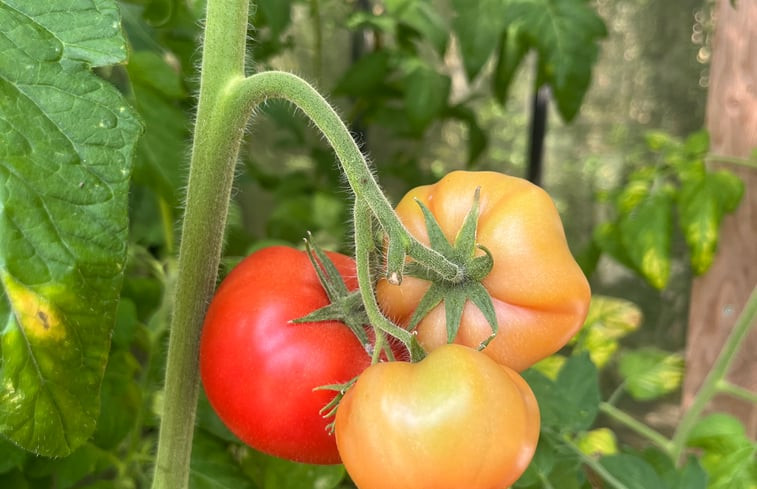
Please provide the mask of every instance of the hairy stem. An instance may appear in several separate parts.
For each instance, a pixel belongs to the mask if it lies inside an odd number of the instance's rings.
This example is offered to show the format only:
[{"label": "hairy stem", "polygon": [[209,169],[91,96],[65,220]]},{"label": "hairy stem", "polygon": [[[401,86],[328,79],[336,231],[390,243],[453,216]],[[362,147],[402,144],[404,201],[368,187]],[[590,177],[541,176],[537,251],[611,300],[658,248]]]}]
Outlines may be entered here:
[{"label": "hairy stem", "polygon": [[[270,98],[280,98],[290,101],[305,113],[324,135],[334,150],[350,185],[357,198],[365,201],[373,214],[389,237],[390,254],[387,265],[387,276],[401,280],[406,253],[422,265],[435,270],[444,278],[453,282],[464,279],[464,272],[461,267],[453,263],[434,250],[424,245],[409,233],[397,217],[370,170],[366,160],[343,121],[323,97],[307,82],[293,74],[283,72],[271,71],[258,73],[238,82],[234,88],[235,106],[243,108],[246,114],[250,114],[260,103]],[[391,253],[391,249],[403,251],[402,253]]]},{"label": "hairy stem", "polygon": [[[379,338],[383,338],[383,334],[388,334],[400,340],[409,352],[413,351],[412,345],[413,337],[411,333],[399,327],[390,321],[381,313],[373,292],[373,282],[370,272],[370,254],[373,249],[372,222],[372,216],[366,203],[357,197],[354,207],[353,221],[355,230],[355,256],[358,282],[366,312],[368,316],[370,323],[374,328],[377,340],[375,350],[379,350]],[[380,351],[373,357],[373,363],[377,362],[380,356]]]},{"label": "hairy stem", "polygon": [[238,110],[232,105],[227,90],[231,80],[243,78],[248,8],[248,0],[208,0],[207,7],[200,89],[179,255],[174,314],[172,320],[167,356],[164,400],[152,489],[180,489],[188,487],[189,467],[199,385],[198,360],[199,338],[205,312],[215,286],[235,165],[245,121],[237,116]]}]

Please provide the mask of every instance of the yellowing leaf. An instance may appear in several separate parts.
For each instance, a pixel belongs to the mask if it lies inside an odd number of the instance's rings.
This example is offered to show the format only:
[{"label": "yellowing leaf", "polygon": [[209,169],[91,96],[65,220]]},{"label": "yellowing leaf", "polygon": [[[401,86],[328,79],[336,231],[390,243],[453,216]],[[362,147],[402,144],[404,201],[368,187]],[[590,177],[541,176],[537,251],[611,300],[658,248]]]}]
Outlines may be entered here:
[{"label": "yellowing leaf", "polygon": [[602,296],[593,296],[588,314],[581,332],[575,338],[573,342],[577,351],[587,351],[597,367],[601,368],[607,364],[619,347],[617,340],[637,330],[641,324],[642,314],[638,306],[628,300]]},{"label": "yellowing leaf", "polygon": [[2,282],[12,310],[18,324],[23,329],[25,337],[41,340],[60,340],[66,335],[65,326],[57,310],[44,295],[40,294],[18,282],[7,273],[2,273]]},{"label": "yellowing leaf", "polygon": [[591,456],[599,456],[612,455],[618,453],[617,439],[613,431],[607,428],[601,428],[589,431],[580,435],[576,441],[577,445],[582,452]]},{"label": "yellowing leaf", "polygon": [[621,357],[619,367],[620,374],[625,379],[626,387],[631,396],[638,400],[652,400],[674,391],[680,387],[683,376],[684,362],[682,355],[659,350],[655,348],[646,348],[630,352]]}]

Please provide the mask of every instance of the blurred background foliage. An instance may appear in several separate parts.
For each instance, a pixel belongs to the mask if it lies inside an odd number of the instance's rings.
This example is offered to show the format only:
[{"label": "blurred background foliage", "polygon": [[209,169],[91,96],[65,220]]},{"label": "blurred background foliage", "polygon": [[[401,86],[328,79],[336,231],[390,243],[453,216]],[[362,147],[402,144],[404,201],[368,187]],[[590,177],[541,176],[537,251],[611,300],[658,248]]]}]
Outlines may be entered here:
[{"label": "blurred background foliage", "polygon": [[[608,196],[626,184],[628,176],[641,167],[658,164],[645,135],[651,130],[681,141],[703,127],[710,39],[713,25],[711,1],[608,0],[563,2],[565,31],[576,37],[573,58],[581,71],[559,88],[555,82],[559,62],[548,59],[551,47],[517,26],[483,25],[497,1],[472,2],[476,9],[456,1],[262,0],[251,17],[250,48],[256,69],[281,69],[294,72],[313,82],[338,108],[371,159],[390,198],[395,201],[410,187],[433,181],[454,168],[491,169],[521,176],[528,175],[532,105],[537,86],[546,81],[553,90],[548,108],[541,184],[551,193],[561,211],[571,247],[590,272],[595,291],[622,295],[642,306],[651,339],[664,346],[680,348],[685,331],[691,271],[683,238],[676,233],[671,239],[669,278],[660,292],[624,265],[599,254],[593,238],[598,225],[614,216]],[[272,100],[259,111],[243,149],[226,254],[241,257],[259,240],[281,240],[297,243],[308,229],[325,247],[349,248],[346,230],[349,201],[332,153],[303,116],[286,104]],[[196,89],[198,19],[203,1],[141,0],[123,4],[126,31],[134,52],[127,69],[134,99],[148,123],[136,180],[152,191],[135,190],[136,215],[156,215],[173,210],[168,220],[136,219],[138,242],[150,248],[174,245],[164,228],[178,216],[193,93]],[[157,68],[166,77],[140,76],[140,72],[154,73]],[[162,203],[155,203],[155,189]]]},{"label": "blurred background foliage", "polygon": [[[279,69],[297,73],[313,83],[337,107],[375,167],[379,180],[394,203],[411,187],[432,182],[454,169],[494,170],[520,176],[530,174],[535,96],[547,93],[541,184],[552,196],[563,218],[569,244],[590,278],[595,294],[625,298],[622,304],[601,301],[594,305],[596,329],[585,329],[573,345],[576,361],[558,357],[540,366],[530,378],[545,387],[558,375],[596,375],[596,369],[579,354],[586,351],[601,369],[619,348],[618,339],[627,347],[655,345],[659,350],[625,354],[617,372],[602,382],[627,385],[633,399],[661,399],[658,409],[640,408],[663,433],[671,428],[666,409],[677,405],[682,363],[679,353],[684,344],[692,270],[701,271],[695,249],[687,244],[686,231],[674,232],[673,202],[683,210],[686,178],[701,177],[708,143],[703,128],[714,1],[710,0],[561,0],[550,31],[541,0],[259,0],[250,17],[249,52],[256,70]],[[130,51],[129,63],[97,72],[120,87],[140,113],[147,127],[139,147],[131,195],[131,252],[101,403],[109,421],[100,423],[93,441],[65,460],[33,461],[0,442],[0,451],[13,454],[0,474],[1,487],[147,487],[158,417],[162,409],[162,365],[176,254],[199,64],[199,39],[204,0],[119,0]],[[279,241],[298,245],[309,230],[321,246],[349,252],[349,190],[325,141],[294,107],[270,100],[259,109],[243,145],[227,233],[225,269],[255,248]],[[345,476],[342,467],[293,466],[239,447],[201,399],[193,458],[192,487],[335,488]],[[661,188],[669,203],[652,211],[660,231],[645,245],[621,234],[627,216],[648,210],[638,204]],[[660,367],[676,381],[651,393],[635,390],[632,376]],[[622,251],[624,241],[632,251],[646,245],[658,251],[665,275],[650,271]],[[707,222],[718,221],[732,205],[724,201]],[[738,184],[728,180],[723,186],[738,201]],[[581,420],[576,429],[588,429],[594,418]],[[523,487],[536,484],[533,473]],[[602,234],[609,226],[621,232]]]}]

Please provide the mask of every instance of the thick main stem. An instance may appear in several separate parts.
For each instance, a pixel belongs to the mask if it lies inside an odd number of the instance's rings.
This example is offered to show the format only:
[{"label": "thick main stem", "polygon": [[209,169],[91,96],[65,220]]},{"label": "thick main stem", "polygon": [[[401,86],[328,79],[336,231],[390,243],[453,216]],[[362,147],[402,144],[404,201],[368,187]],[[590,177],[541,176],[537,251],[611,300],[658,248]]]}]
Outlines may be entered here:
[{"label": "thick main stem", "polygon": [[236,160],[245,126],[254,109],[267,98],[282,98],[292,102],[310,117],[332,145],[357,199],[366,202],[390,238],[390,249],[402,253],[390,253],[388,271],[393,276],[401,277],[405,252],[422,264],[438,271],[443,277],[453,280],[465,276],[460,267],[418,241],[404,228],[372,175],[364,158],[341,119],[319,93],[303,80],[288,73],[270,72],[244,77],[245,43],[249,0],[208,0],[199,99],[178,265],[178,277],[168,350],[163,414],[160,428],[153,489],[182,489],[187,487],[197,399],[199,390],[198,353],[202,322],[216,282]]},{"label": "thick main stem", "polygon": [[244,78],[245,41],[248,13],[248,0],[208,0],[200,90],[178,264],[178,275],[167,356],[164,399],[152,489],[182,489],[188,486],[190,458],[199,385],[198,361],[199,339],[203,319],[216,282],[235,166],[245,122],[230,103],[226,90],[231,80]]}]

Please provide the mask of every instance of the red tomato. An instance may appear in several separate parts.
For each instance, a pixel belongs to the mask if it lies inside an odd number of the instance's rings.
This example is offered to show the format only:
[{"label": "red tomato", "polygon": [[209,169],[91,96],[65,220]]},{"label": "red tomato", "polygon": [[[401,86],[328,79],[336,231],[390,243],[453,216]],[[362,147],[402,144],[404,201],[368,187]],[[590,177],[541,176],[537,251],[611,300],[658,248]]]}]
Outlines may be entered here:
[{"label": "red tomato", "polygon": [[[334,437],[325,429],[328,422],[318,413],[336,394],[332,391],[312,389],[323,385],[348,382],[370,365],[370,357],[356,337],[343,323],[335,321],[314,323],[292,324],[290,320],[301,317],[330,303],[305,252],[285,247],[277,246],[263,249],[247,257],[226,277],[215,294],[205,319],[200,348],[200,366],[202,381],[210,403],[228,428],[247,444],[266,453],[300,462],[324,464],[340,463]],[[328,253],[350,290],[358,288],[353,259],[340,254]]]},{"label": "red tomato", "polygon": [[461,345],[451,344],[438,347],[419,363],[396,362],[380,363],[369,367],[342,399],[336,415],[336,439],[346,470],[360,489],[504,489],[520,477],[533,456],[539,436],[540,415],[535,397],[528,385],[516,372],[496,362],[482,353]]}]

